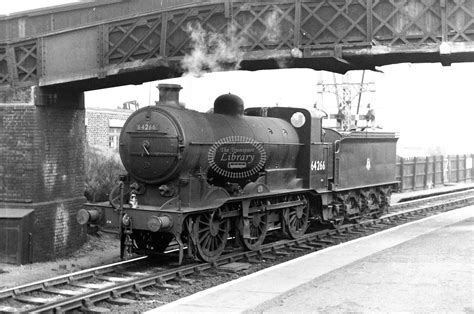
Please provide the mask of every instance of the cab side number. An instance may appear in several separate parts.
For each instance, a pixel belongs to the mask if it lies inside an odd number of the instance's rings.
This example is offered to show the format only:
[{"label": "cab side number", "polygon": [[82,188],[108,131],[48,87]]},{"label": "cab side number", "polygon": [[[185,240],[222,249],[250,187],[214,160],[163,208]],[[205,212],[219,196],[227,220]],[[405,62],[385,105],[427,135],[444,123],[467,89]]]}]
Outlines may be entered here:
[{"label": "cab side number", "polygon": [[312,161],[311,164],[311,171],[324,171],[326,168],[325,164],[325,160],[319,161],[319,160],[317,161]]}]

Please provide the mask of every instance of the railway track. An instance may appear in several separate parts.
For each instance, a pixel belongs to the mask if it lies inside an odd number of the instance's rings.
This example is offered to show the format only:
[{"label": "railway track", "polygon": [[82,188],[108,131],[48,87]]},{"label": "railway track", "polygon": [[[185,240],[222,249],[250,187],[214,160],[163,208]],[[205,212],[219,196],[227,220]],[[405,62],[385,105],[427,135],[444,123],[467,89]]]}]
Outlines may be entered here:
[{"label": "railway track", "polygon": [[[144,257],[86,270],[0,291],[0,312],[54,312],[59,313],[72,310],[91,312],[114,310],[114,305],[122,308],[142,299],[153,298],[158,300],[153,304],[168,303],[170,298],[160,299],[160,294],[155,290],[168,291],[176,291],[175,298],[179,298],[183,286],[193,286],[197,282],[216,275],[216,270],[229,263],[242,262],[257,266],[254,270],[258,270],[259,263],[264,260],[276,263],[370,234],[431,215],[469,205],[474,203],[474,190],[466,190],[392,205],[389,213],[377,219],[373,219],[354,224],[343,225],[336,229],[312,230],[297,240],[281,239],[265,244],[257,251],[234,250],[227,254],[223,254],[214,264],[193,262],[180,266],[172,262],[161,261],[159,265],[155,262],[149,262],[149,258]],[[169,252],[169,261],[175,261],[174,252]],[[198,292],[187,289],[187,294]]]}]

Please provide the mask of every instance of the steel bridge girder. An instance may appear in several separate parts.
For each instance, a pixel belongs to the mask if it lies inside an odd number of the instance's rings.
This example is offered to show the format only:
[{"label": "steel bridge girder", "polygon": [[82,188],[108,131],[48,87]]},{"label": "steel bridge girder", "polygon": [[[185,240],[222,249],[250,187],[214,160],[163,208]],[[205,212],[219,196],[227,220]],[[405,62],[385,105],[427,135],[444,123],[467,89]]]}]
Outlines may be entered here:
[{"label": "steel bridge girder", "polygon": [[[17,21],[19,30],[7,32],[17,34],[16,38],[0,41],[0,89],[28,85],[50,85],[100,79],[96,86],[117,85],[178,75],[182,70],[180,62],[197,45],[191,40],[189,31],[201,26],[205,36],[220,36],[238,46],[243,69],[257,69],[287,67],[306,67],[344,72],[351,69],[373,68],[378,65],[409,61],[440,62],[473,61],[472,48],[474,41],[474,0],[414,0],[406,1],[384,0],[306,0],[253,2],[224,0],[212,2],[175,1],[184,5],[173,7],[171,1],[164,6],[149,0],[130,4],[127,8],[120,2],[112,1],[106,6],[97,6],[97,12],[86,5],[74,6],[72,12],[63,7],[61,12],[39,12],[33,17],[25,16],[0,19],[0,37],[2,33],[2,23],[11,27]],[[70,28],[71,23],[62,22],[64,29],[51,30],[41,21],[42,16],[70,18],[74,21],[86,12],[90,17]],[[26,38],[33,28],[36,21],[40,34]],[[112,20],[106,12],[120,13],[118,18]],[[79,88],[96,88],[93,83]],[[153,74],[153,67],[161,70]],[[91,19],[91,12],[97,15]]]}]

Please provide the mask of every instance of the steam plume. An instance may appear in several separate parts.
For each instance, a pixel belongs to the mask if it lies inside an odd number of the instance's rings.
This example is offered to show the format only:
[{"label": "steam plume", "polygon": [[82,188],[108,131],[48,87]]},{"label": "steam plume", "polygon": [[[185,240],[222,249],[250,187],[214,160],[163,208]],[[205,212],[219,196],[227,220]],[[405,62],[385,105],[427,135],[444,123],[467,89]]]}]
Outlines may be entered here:
[{"label": "steam plume", "polygon": [[243,57],[243,53],[240,48],[242,44],[243,39],[235,34],[235,27],[230,26],[225,34],[221,34],[212,32],[206,32],[199,23],[194,24],[188,23],[186,30],[191,38],[192,52],[185,55],[181,62],[182,67],[186,72],[195,76],[200,76],[206,72],[233,70],[238,70]]},{"label": "steam plume", "polygon": [[271,13],[266,16],[264,20],[265,30],[265,35],[269,42],[274,43],[278,42],[281,38],[281,31],[279,25],[279,15],[276,11],[272,11]]}]

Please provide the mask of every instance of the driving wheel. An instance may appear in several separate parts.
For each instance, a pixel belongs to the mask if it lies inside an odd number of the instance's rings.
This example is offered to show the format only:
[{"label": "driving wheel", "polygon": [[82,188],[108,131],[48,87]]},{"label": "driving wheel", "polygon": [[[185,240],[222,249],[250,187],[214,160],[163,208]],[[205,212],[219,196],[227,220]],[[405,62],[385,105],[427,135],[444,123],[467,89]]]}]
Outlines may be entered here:
[{"label": "driving wheel", "polygon": [[[243,234],[244,226],[244,219],[242,216],[239,220],[238,232],[237,237],[239,244],[246,249],[253,251],[259,250],[266,236],[268,228],[268,212],[255,212],[250,214],[248,219],[249,223],[250,238],[244,238]],[[251,208],[262,205],[253,201],[250,205],[250,211],[253,209]]]},{"label": "driving wheel", "polygon": [[219,209],[209,212],[200,214],[196,219],[193,226],[193,235],[195,242],[198,256],[201,260],[209,262],[215,261],[223,251],[226,245],[229,234],[229,221],[221,218]]},{"label": "driving wheel", "polygon": [[289,236],[294,239],[301,237],[305,233],[308,226],[309,218],[309,208],[307,198],[303,195],[296,195],[290,197],[289,201],[302,201],[302,204],[284,209],[283,214],[284,220],[286,227],[286,231]]}]

